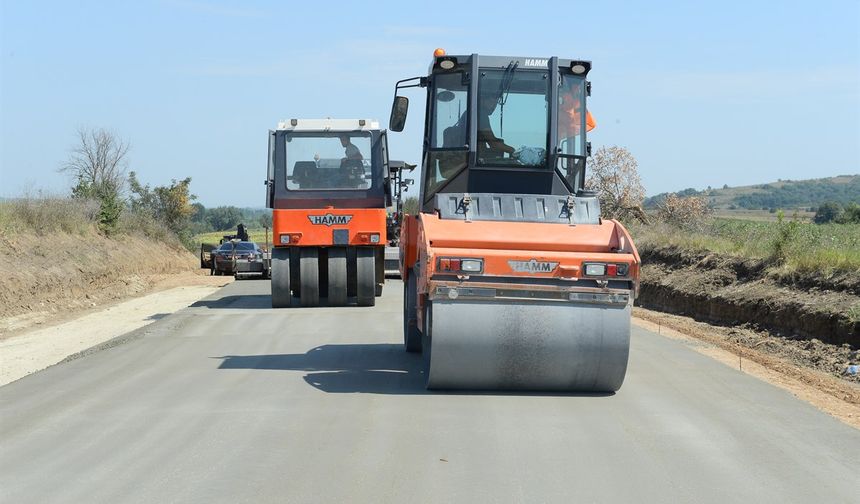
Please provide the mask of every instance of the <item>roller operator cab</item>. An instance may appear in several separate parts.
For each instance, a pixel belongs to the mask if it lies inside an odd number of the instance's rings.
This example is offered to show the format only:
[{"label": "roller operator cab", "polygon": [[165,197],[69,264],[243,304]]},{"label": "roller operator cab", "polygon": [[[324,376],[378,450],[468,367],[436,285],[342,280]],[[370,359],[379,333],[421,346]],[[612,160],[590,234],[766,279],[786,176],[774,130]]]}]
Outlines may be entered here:
[{"label": "roller operator cab", "polygon": [[424,143],[418,215],[405,217],[401,234],[401,272],[404,283],[404,342],[407,351],[424,352],[428,388],[519,389],[605,392],[619,389],[626,373],[629,348],[631,306],[638,289],[640,258],[627,230],[617,221],[601,219],[598,197],[584,188],[588,145],[585,132],[595,124],[585,108],[591,87],[587,79],[592,64],[587,61],[538,57],[450,56],[437,49],[427,75],[397,82],[389,130],[403,131],[409,100],[397,92],[409,87],[426,88]]},{"label": "roller operator cab", "polygon": [[392,204],[386,134],[373,120],[294,119],[280,123],[269,135],[267,206],[273,209],[272,307],[307,306],[339,306],[354,302],[361,306],[372,306],[381,292],[384,279],[384,249],[387,242],[387,208]]}]

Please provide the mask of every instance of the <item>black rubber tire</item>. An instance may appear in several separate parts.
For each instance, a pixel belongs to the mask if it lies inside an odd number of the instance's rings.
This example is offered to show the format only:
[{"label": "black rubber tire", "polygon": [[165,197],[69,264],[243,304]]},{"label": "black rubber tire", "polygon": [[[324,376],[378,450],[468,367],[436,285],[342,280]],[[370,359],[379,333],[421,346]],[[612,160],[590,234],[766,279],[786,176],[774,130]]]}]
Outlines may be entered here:
[{"label": "black rubber tire", "polygon": [[286,248],[276,248],[272,254],[272,279],[271,286],[272,308],[283,308],[292,306],[292,298],[290,282],[290,250]]},{"label": "black rubber tire", "polygon": [[420,353],[422,350],[421,333],[418,329],[417,324],[417,314],[416,310],[417,292],[417,278],[413,271],[409,271],[407,279],[404,283],[403,326],[405,351],[412,353]]},{"label": "black rubber tire", "polygon": [[299,280],[300,300],[301,306],[306,307],[315,307],[319,306],[320,297],[319,280],[319,249],[312,247],[307,247],[300,250]]},{"label": "black rubber tire", "polygon": [[367,247],[359,247],[357,250],[356,278],[357,282],[356,292],[357,304],[360,306],[374,306],[376,293],[375,254],[374,249]]},{"label": "black rubber tire", "polygon": [[333,247],[328,249],[328,302],[329,306],[344,306],[347,302],[347,259],[346,248],[340,247]]}]

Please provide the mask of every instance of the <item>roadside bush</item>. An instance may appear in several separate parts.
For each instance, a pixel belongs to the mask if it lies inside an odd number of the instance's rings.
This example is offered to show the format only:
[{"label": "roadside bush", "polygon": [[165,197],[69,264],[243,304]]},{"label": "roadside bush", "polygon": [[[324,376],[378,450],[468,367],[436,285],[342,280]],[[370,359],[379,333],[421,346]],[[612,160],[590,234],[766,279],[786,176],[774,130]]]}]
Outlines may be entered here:
[{"label": "roadside bush", "polygon": [[771,260],[781,263],[785,262],[787,258],[787,248],[796,242],[800,229],[800,224],[796,212],[790,221],[786,222],[783,211],[779,211],[777,218],[777,232],[775,237],[771,243]]},{"label": "roadside bush", "polygon": [[97,231],[99,220],[100,204],[96,201],[87,199],[46,196],[40,194],[36,196],[30,196],[0,201],[0,229],[4,234],[13,235],[17,233],[34,232],[39,235],[43,235],[55,232],[61,232],[78,235],[84,235]]},{"label": "roadside bush", "polygon": [[590,170],[586,186],[598,193],[601,207],[601,213],[604,217],[618,219],[626,222],[636,220],[647,223],[647,217],[642,207],[645,197],[645,191],[638,173],[638,164],[634,156],[626,148],[615,146],[598,148],[589,160]]},{"label": "roadside bush", "polygon": [[695,227],[700,227],[704,218],[710,214],[710,210],[705,199],[701,197],[695,196],[680,197],[674,194],[668,194],[658,206],[657,211],[658,219],[663,222],[686,228]]},{"label": "roadside bush", "polygon": [[138,219],[146,218],[157,226],[175,234],[184,245],[190,250],[195,250],[191,225],[191,218],[199,209],[194,207],[191,203],[197,197],[190,193],[191,177],[180,180],[172,179],[170,185],[152,187],[139,183],[136,174],[133,170],[128,177],[131,193],[129,200],[129,205],[132,211],[138,215]]},{"label": "roadside bush", "polygon": [[182,245],[176,234],[162,223],[158,222],[150,215],[143,212],[131,210],[122,213],[117,224],[117,232],[125,235],[136,236],[143,236],[154,241],[165,243],[176,246]]}]

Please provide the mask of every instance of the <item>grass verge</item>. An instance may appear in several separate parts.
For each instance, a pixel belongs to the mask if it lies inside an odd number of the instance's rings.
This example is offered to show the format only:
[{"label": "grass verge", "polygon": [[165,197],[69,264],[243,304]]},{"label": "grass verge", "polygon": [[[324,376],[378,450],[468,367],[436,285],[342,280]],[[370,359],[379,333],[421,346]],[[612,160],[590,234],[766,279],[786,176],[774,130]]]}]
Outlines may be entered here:
[{"label": "grass verge", "polygon": [[[198,243],[198,247],[200,243],[218,244],[222,237],[226,235],[233,235],[236,233],[236,229],[230,229],[232,230],[210,232],[194,235],[193,240]],[[266,243],[266,232],[265,228],[254,228],[248,230],[250,241],[256,242],[261,246],[265,247]],[[271,243],[272,237],[271,228],[268,232],[268,238]]]},{"label": "grass verge", "polygon": [[640,248],[647,247],[675,246],[688,250],[702,250],[746,258],[769,259],[787,272],[832,274],[837,273],[860,273],[860,224],[818,224],[789,220],[774,223],[739,219],[713,218],[696,225],[682,228],[663,223],[648,225],[634,224],[630,226],[633,237]]}]

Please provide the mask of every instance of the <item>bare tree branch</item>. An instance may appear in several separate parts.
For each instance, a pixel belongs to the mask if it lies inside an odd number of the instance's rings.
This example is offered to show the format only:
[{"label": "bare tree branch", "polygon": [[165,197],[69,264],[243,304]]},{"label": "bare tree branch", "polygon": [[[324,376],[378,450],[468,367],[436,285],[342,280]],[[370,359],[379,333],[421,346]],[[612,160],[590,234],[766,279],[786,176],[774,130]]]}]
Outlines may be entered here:
[{"label": "bare tree branch", "polygon": [[641,206],[645,196],[645,191],[638,174],[638,165],[635,159],[629,151],[621,147],[614,146],[598,148],[589,162],[590,172],[586,185],[590,188],[597,191],[601,202],[601,211],[604,216],[623,220],[633,218],[647,223],[647,217]]},{"label": "bare tree branch", "polygon": [[112,133],[103,129],[95,129],[89,130],[82,128],[77,131],[78,143],[72,150],[68,159],[60,171],[70,173],[76,178],[78,182],[93,187],[108,187],[119,193],[125,185],[127,164],[126,157],[130,147],[128,143],[117,137]]}]

